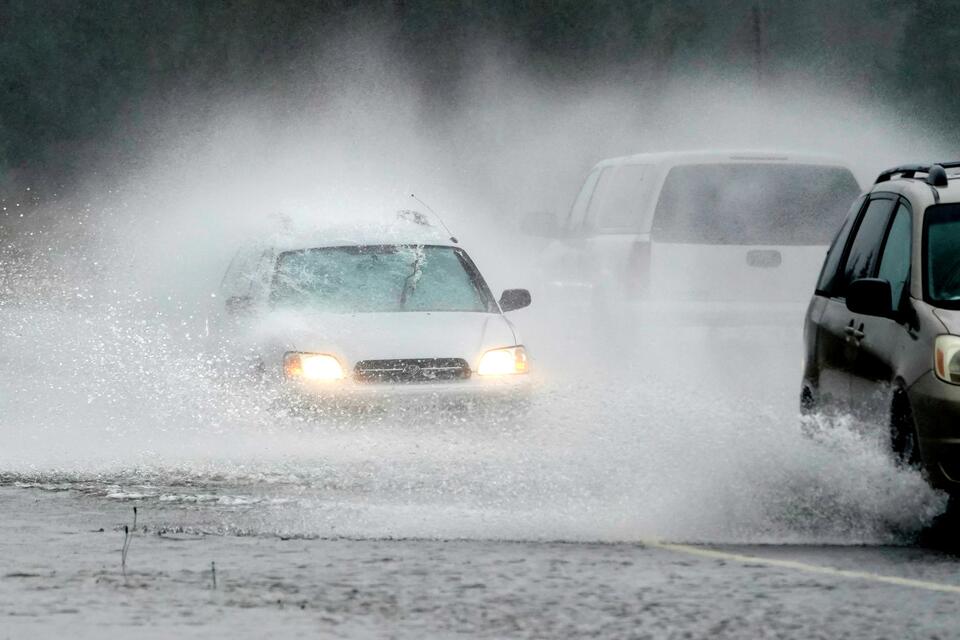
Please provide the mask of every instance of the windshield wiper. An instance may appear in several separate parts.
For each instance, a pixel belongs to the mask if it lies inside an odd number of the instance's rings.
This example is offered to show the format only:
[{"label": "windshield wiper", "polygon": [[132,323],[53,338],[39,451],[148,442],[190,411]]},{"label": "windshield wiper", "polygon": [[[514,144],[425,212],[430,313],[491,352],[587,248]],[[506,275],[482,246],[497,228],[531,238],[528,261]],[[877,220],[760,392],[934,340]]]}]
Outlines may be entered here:
[{"label": "windshield wiper", "polygon": [[412,271],[405,280],[399,301],[401,306],[405,306],[409,294],[415,291],[417,285],[422,275],[422,264],[424,260],[425,254],[422,246],[418,246],[414,248],[415,258],[411,265]]}]

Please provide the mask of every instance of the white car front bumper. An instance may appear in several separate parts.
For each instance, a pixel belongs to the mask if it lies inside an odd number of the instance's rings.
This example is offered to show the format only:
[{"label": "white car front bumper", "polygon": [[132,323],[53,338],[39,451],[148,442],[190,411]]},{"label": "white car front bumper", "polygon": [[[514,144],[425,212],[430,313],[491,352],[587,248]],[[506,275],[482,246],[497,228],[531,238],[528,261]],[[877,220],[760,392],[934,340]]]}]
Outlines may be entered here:
[{"label": "white car front bumper", "polygon": [[529,374],[486,379],[475,375],[465,380],[441,382],[393,382],[359,383],[350,379],[327,383],[316,383],[287,381],[283,383],[284,395],[291,401],[310,404],[322,408],[330,408],[346,410],[372,408],[397,408],[411,411],[450,407],[475,408],[494,411],[512,411],[529,401],[534,385]]}]

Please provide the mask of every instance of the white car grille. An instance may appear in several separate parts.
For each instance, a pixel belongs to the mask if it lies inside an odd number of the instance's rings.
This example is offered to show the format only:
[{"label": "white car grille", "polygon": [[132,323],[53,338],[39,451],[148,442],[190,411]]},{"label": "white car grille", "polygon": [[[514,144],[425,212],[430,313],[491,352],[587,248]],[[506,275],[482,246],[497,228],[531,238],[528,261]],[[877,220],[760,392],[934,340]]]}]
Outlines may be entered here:
[{"label": "white car grille", "polygon": [[365,383],[427,383],[469,379],[471,372],[468,362],[460,358],[420,358],[414,359],[367,360],[358,362],[354,369],[354,381]]}]

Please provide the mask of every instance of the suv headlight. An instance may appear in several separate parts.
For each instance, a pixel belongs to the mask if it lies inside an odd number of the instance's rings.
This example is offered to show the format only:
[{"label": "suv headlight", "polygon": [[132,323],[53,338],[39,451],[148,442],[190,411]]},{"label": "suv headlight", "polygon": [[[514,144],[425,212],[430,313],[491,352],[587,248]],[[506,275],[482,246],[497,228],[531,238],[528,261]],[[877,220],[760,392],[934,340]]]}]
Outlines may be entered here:
[{"label": "suv headlight", "polygon": [[960,336],[948,335],[941,335],[936,338],[935,343],[935,364],[934,369],[937,377],[946,382],[953,384],[960,384]]},{"label": "suv headlight", "polygon": [[345,377],[343,368],[335,357],[327,354],[289,352],[284,355],[284,375],[288,379],[325,382],[339,380]]},{"label": "suv headlight", "polygon": [[485,376],[521,374],[527,373],[528,369],[527,355],[523,346],[512,347],[496,349],[488,351],[481,357],[477,371],[478,375]]}]

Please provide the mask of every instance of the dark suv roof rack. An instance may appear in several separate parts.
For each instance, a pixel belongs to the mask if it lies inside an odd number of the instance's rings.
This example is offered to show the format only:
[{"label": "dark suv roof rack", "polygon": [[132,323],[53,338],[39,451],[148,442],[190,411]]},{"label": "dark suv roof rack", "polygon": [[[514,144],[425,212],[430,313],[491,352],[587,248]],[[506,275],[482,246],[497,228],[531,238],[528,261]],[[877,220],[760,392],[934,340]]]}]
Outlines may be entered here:
[{"label": "dark suv roof rack", "polygon": [[960,162],[954,161],[952,162],[944,162],[925,165],[919,164],[903,165],[892,168],[880,173],[875,182],[875,184],[887,181],[896,176],[901,178],[914,179],[917,173],[927,174],[924,179],[926,183],[936,187],[944,187],[948,185],[948,181],[945,169],[952,168],[960,168]]}]

